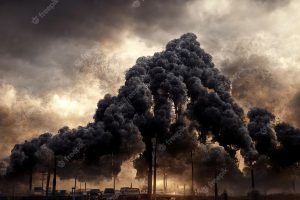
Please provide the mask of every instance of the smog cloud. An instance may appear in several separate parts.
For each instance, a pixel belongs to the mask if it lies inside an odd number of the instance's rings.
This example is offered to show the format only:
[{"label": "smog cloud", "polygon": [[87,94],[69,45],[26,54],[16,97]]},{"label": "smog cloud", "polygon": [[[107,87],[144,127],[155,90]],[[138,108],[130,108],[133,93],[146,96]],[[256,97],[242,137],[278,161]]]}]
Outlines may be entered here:
[{"label": "smog cloud", "polygon": [[[3,138],[1,147],[5,153],[1,157],[6,157],[15,143],[19,143],[42,132],[53,132],[66,124],[72,128],[89,122],[94,111],[96,102],[107,92],[115,94],[123,79],[123,72],[133,64],[133,58],[141,54],[148,55],[159,49],[171,38],[188,31],[196,32],[204,48],[213,56],[217,68],[232,81],[232,97],[247,111],[254,107],[262,107],[274,113],[280,119],[299,127],[299,121],[297,115],[297,98],[299,91],[299,71],[296,67],[299,63],[299,27],[291,21],[299,19],[297,1],[242,0],[237,2],[204,0],[196,1],[142,1],[138,7],[133,6],[133,1],[66,1],[60,2],[37,24],[32,24],[32,18],[49,6],[50,2],[25,1],[3,1],[0,10],[0,26],[5,27],[0,31],[3,41],[0,50],[1,93],[6,97],[1,104],[1,137]],[[185,143],[195,145],[194,138],[198,129],[205,130],[210,128],[210,122],[200,126],[197,122],[188,123],[185,115],[181,121],[171,127],[173,132],[182,132],[182,127],[186,127],[182,138],[189,138]],[[166,101],[166,96],[155,99],[159,127],[171,123],[175,114],[170,103]],[[177,84],[179,91],[186,91],[175,78],[169,77],[169,83],[165,83],[165,88],[169,88],[169,84]],[[146,125],[138,128],[147,135],[153,130]],[[180,105],[185,99],[180,96],[174,96],[174,101]],[[168,139],[170,130],[162,129],[164,133],[161,139]],[[138,53],[124,54],[120,53],[129,50],[138,49]],[[235,151],[233,147],[226,148],[232,158]],[[235,123],[242,127],[239,117],[244,115],[239,113]],[[208,130],[208,134],[202,134],[202,141],[212,132]],[[218,113],[218,109],[213,109],[206,113]],[[167,148],[176,152],[171,143]],[[147,116],[137,121],[147,120],[152,116]],[[209,116],[195,116],[199,120]],[[239,130],[238,135],[247,132],[244,130]],[[74,112],[74,107],[79,107],[79,111]],[[232,117],[233,113],[226,113],[228,117]],[[142,107],[148,104],[139,102]],[[247,146],[247,140],[241,145]],[[217,121],[211,125],[219,125]],[[209,95],[214,100],[219,100]],[[290,20],[292,14],[294,20]]]}]

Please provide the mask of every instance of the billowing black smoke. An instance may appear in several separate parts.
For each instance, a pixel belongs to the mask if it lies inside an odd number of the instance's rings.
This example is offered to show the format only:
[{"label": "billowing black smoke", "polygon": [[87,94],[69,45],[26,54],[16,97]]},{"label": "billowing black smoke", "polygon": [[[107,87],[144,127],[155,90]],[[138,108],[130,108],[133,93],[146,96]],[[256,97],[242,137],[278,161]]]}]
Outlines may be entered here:
[{"label": "billowing black smoke", "polygon": [[[156,54],[152,57],[138,59],[137,64],[130,69],[126,75],[127,80],[136,77],[142,78],[151,92],[153,101],[152,105],[153,111],[149,110],[150,115],[153,114],[147,122],[152,124],[150,134],[141,131],[144,139],[149,141],[156,134],[159,141],[166,149],[160,156],[164,165],[168,165],[169,170],[177,172],[176,168],[182,169],[182,167],[175,162],[181,161],[182,165],[189,162],[187,158],[191,151],[196,150],[199,142],[205,143],[209,140],[212,142],[218,142],[229,154],[231,158],[235,158],[237,150],[241,150],[244,156],[251,159],[255,154],[255,150],[245,124],[243,111],[232,99],[230,93],[230,81],[215,68],[210,55],[204,52],[197,41],[195,34],[185,34],[180,39],[176,39],[168,43],[165,51]],[[145,152],[135,164],[139,172],[144,172],[147,165],[147,152]]]},{"label": "billowing black smoke", "polygon": [[248,112],[248,117],[250,120],[249,125],[248,123],[248,128],[250,135],[255,142],[256,148],[259,153],[264,155],[271,156],[276,148],[277,146],[277,139],[272,127],[274,123],[275,119],[275,116],[271,113],[263,109],[258,108],[254,108]]},{"label": "billowing black smoke", "polygon": [[288,124],[282,123],[276,124],[274,115],[266,110],[258,108],[255,108],[248,112],[248,117],[250,120],[248,127],[249,132],[254,142],[255,142],[256,148],[260,155],[265,155],[269,157],[272,163],[281,167],[286,167],[298,162],[300,158],[299,154],[300,146],[300,130],[295,128]]},{"label": "billowing black smoke", "polygon": [[[75,176],[84,179],[93,178],[97,175],[109,178],[112,172],[118,173],[123,162],[140,153],[139,157],[134,163],[138,177],[146,177],[147,168],[152,165],[153,138],[157,138],[158,144],[158,165],[173,174],[181,174],[190,168],[192,153],[195,165],[195,177],[199,180],[208,180],[220,171],[227,171],[223,180],[243,180],[243,175],[239,170],[237,164],[238,150],[248,163],[260,163],[261,159],[281,166],[289,166],[300,160],[300,131],[285,124],[276,125],[274,115],[262,109],[253,109],[248,114],[249,124],[241,107],[236,104],[231,96],[231,82],[214,67],[211,56],[202,49],[194,34],[188,33],[168,43],[165,51],[156,53],[151,57],[140,57],[132,68],[127,71],[125,84],[120,88],[117,96],[106,95],[99,103],[94,117],[94,121],[86,126],[73,129],[66,127],[60,129],[56,135],[46,134],[27,142],[15,146],[10,157],[10,163],[7,174],[22,173],[52,167],[54,156],[58,159],[64,161],[64,167],[57,172],[62,178],[71,178]],[[114,154],[114,163],[112,171],[111,159]],[[296,156],[291,152],[297,152]]]},{"label": "billowing black smoke", "polygon": [[[58,174],[63,178],[70,178],[77,177],[85,180],[89,178],[95,178],[95,175],[103,176],[109,178],[112,173],[118,173],[122,163],[143,150],[144,146],[141,140],[139,129],[133,122],[133,117],[130,113],[130,108],[120,101],[122,100],[115,97],[106,96],[98,105],[99,108],[96,113],[94,122],[89,124],[85,127],[79,127],[76,129],[70,129],[67,127],[60,129],[56,135],[44,134],[39,137],[15,146],[10,157],[10,164],[8,168],[7,174],[12,175],[18,173],[28,172],[32,170],[41,170],[49,167],[53,168],[54,156],[58,159],[58,163],[62,169],[58,170]],[[111,169],[112,165],[112,154],[114,154],[114,170]]]}]

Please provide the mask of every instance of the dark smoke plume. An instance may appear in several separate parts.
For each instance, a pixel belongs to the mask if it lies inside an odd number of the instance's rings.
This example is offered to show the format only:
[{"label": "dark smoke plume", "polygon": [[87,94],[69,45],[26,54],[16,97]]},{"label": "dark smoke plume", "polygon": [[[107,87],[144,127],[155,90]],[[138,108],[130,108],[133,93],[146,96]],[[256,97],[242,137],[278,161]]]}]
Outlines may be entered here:
[{"label": "dark smoke plume", "polygon": [[[222,169],[227,168],[223,180],[234,181],[246,179],[237,167],[237,153],[240,152],[247,164],[258,163],[265,157],[268,162],[278,164],[283,167],[290,166],[299,160],[298,156],[294,156],[290,153],[300,151],[299,130],[284,124],[275,124],[274,115],[263,109],[253,109],[248,114],[249,124],[243,110],[231,97],[231,82],[215,67],[211,56],[202,49],[194,34],[189,33],[167,43],[165,51],[156,53],[151,57],[140,57],[132,68],[127,71],[125,84],[120,88],[117,96],[106,95],[99,103],[94,117],[94,121],[86,126],[73,129],[66,127],[60,129],[56,135],[44,134],[39,137],[15,146],[10,157],[10,163],[7,174],[12,176],[19,173],[27,173],[31,170],[39,170],[44,167],[49,168],[53,167],[53,158],[63,159],[65,156],[72,155],[70,161],[66,162],[64,168],[57,170],[58,175],[64,178],[78,177],[84,179],[94,179],[95,175],[105,178],[111,177],[112,171],[116,174],[120,171],[121,163],[140,153],[139,158],[135,160],[134,165],[137,170],[137,177],[141,178],[146,176],[148,166],[152,165],[153,138],[157,138],[160,147],[158,154],[158,165],[174,175],[181,175],[182,171],[189,172],[191,161],[190,152],[194,152],[195,174],[198,180],[207,180]],[[114,153],[114,169],[111,169],[111,157]],[[49,153],[53,156],[42,156]]]}]

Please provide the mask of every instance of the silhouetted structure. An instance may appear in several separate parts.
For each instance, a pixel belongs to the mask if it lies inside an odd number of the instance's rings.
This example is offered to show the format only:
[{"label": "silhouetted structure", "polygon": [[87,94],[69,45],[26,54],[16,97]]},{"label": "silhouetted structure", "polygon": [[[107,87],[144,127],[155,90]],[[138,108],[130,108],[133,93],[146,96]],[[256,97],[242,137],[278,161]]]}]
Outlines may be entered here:
[{"label": "silhouetted structure", "polygon": [[55,199],[56,193],[56,179],[57,165],[57,159],[55,156],[54,161],[54,165],[53,180],[53,184],[52,182],[53,186],[52,191],[52,195]]}]

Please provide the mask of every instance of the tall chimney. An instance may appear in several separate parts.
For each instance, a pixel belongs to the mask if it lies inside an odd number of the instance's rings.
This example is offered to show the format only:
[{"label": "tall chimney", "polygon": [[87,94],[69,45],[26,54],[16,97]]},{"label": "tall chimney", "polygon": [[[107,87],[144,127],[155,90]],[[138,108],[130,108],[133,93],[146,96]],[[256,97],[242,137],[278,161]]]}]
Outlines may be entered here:
[{"label": "tall chimney", "polygon": [[218,200],[218,188],[217,179],[217,175],[215,175],[215,191],[214,189],[215,194],[215,198],[213,199]]},{"label": "tall chimney", "polygon": [[295,179],[292,180],[292,186],[294,194],[296,190],[296,186]]},{"label": "tall chimney", "polygon": [[53,180],[53,184],[52,182],[53,186],[52,191],[52,195],[55,199],[56,191],[56,177],[57,163],[57,159],[55,155],[54,160],[54,165]]},{"label": "tall chimney", "polygon": [[166,191],[166,174],[164,170],[163,175],[163,190],[165,194]]},{"label": "tall chimney", "polygon": [[48,199],[48,195],[50,182],[51,174],[51,170],[49,169],[47,174],[46,187],[46,199]]},{"label": "tall chimney", "polygon": [[149,200],[153,199],[152,198],[152,182],[153,166],[153,157],[152,153],[153,151],[153,147],[151,139],[147,141],[151,145],[148,145],[150,149],[149,150],[147,153],[148,153],[147,157],[148,157],[148,185],[147,195]]},{"label": "tall chimney", "polygon": [[33,180],[33,170],[31,167],[29,174],[30,172],[29,177],[29,193],[33,192],[32,191],[32,187],[33,183],[32,184]]},{"label": "tall chimney", "polygon": [[45,175],[48,175],[44,172],[42,172],[42,190],[44,190],[44,179]]},{"label": "tall chimney", "polygon": [[165,188],[166,186],[166,193],[168,190],[167,184],[168,182],[168,178],[167,173],[165,179],[166,179],[166,183]]},{"label": "tall chimney", "polygon": [[154,177],[153,190],[153,194],[155,200],[156,198],[156,183],[157,167],[157,135],[156,133],[155,139],[154,154]]},{"label": "tall chimney", "polygon": [[254,175],[254,171],[252,166],[251,171],[251,182],[252,190],[256,189],[255,188],[255,184]]},{"label": "tall chimney", "polygon": [[194,195],[194,168],[193,155],[193,151],[191,151],[191,168],[192,166],[191,173],[191,182],[192,180],[191,187],[191,195]]},{"label": "tall chimney", "polygon": [[116,176],[114,172],[114,154],[112,151],[112,173],[113,185],[114,191],[116,187]]}]

